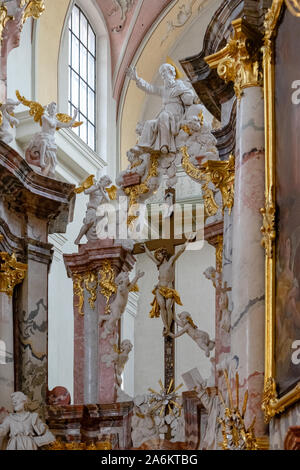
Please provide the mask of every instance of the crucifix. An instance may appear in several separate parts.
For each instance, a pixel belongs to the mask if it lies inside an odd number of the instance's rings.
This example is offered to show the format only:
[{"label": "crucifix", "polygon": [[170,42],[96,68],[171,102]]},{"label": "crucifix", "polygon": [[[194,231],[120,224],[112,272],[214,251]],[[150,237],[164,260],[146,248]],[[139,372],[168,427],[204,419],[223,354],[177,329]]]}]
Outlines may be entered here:
[{"label": "crucifix", "polygon": [[[184,236],[180,235],[180,238],[175,237],[175,215],[173,210],[170,217],[170,238],[151,240],[145,243],[137,243],[134,248],[133,254],[146,253],[156,265],[158,269],[158,284],[153,292],[155,296],[152,304],[152,309],[150,315],[152,318],[161,316],[164,326],[164,381],[166,390],[171,383],[175,384],[175,340],[168,335],[175,332],[175,323],[174,319],[175,313],[175,303],[182,305],[179,294],[175,291],[175,264],[180,255],[185,251],[186,247],[189,242]],[[175,201],[175,191],[172,187],[165,190],[165,197],[174,207]],[[176,246],[181,246],[180,250],[175,253]]]}]

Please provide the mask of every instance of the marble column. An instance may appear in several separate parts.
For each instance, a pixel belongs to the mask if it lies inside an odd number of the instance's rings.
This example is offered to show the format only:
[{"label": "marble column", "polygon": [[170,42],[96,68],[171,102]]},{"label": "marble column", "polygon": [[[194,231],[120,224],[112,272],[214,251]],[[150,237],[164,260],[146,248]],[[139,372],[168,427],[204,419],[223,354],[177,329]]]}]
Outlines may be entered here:
[{"label": "marble column", "polygon": [[261,406],[264,376],[264,261],[264,251],[261,245],[261,234],[260,230],[262,223],[260,208],[264,206],[264,101],[261,87],[254,86],[244,89],[238,106],[237,119],[236,152],[235,188],[233,236],[232,275],[232,291],[233,309],[231,317],[231,355],[237,357],[241,386],[240,397],[247,388],[249,392],[248,409],[245,422],[249,425],[253,418],[256,417],[255,431],[257,436],[264,436],[265,428]]},{"label": "marble column", "polygon": [[0,293],[0,339],[1,343],[0,348],[1,348],[0,355],[0,373],[1,395],[1,406],[9,410],[11,409],[11,401],[10,396],[14,391],[14,357],[13,350],[14,352],[13,329],[13,316],[12,297],[11,297],[4,293]]},{"label": "marble column", "polygon": [[73,278],[74,294],[74,326],[75,330],[74,345],[74,404],[110,404],[116,402],[116,380],[114,366],[107,367],[106,363],[102,361],[103,356],[114,352],[118,335],[118,325],[113,333],[103,338],[104,325],[99,323],[99,315],[109,314],[109,306],[113,297],[113,291],[104,287],[101,281],[105,279],[111,287],[115,278],[121,270],[126,271],[131,270],[136,259],[119,244],[113,240],[101,240],[93,242],[89,242],[84,245],[79,245],[78,253],[63,255],[68,275]]}]

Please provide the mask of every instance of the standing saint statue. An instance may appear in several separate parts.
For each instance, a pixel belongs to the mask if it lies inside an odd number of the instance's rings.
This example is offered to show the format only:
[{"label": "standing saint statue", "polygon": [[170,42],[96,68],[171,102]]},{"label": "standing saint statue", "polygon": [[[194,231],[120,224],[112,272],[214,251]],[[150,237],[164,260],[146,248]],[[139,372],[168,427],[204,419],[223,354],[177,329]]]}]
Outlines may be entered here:
[{"label": "standing saint statue", "polygon": [[135,81],[139,88],[149,94],[157,95],[162,97],[162,108],[156,119],[145,121],[138,143],[138,146],[150,152],[160,152],[163,154],[171,153],[176,154],[176,147],[175,138],[178,134],[181,126],[181,121],[184,116],[186,107],[192,105],[196,96],[192,87],[188,84],[181,80],[176,80],[176,72],[175,67],[167,63],[161,65],[159,72],[163,82],[163,86],[156,86],[150,84],[138,76],[135,68],[130,67],[127,72],[128,76]]},{"label": "standing saint statue", "polygon": [[47,445],[56,440],[55,438],[48,428],[45,423],[42,422],[37,413],[33,413],[25,410],[25,406],[27,401],[27,396],[20,392],[14,392],[11,396],[14,412],[8,415],[0,426],[0,440],[8,434],[9,434],[9,438],[6,450],[37,450],[39,447]]},{"label": "standing saint statue", "polygon": [[154,256],[144,243],[143,245],[145,252],[148,256],[156,265],[159,271],[158,282],[153,291],[154,297],[150,314],[150,318],[157,318],[161,315],[164,326],[163,336],[167,336],[170,332],[171,324],[174,319],[173,306],[175,301],[178,305],[182,305],[180,297],[178,293],[174,288],[175,272],[175,263],[177,260],[183,253],[186,249],[189,243],[196,237],[193,233],[187,240],[187,242],[179,249],[177,253],[170,257],[166,249],[165,248],[161,248],[155,251]]}]

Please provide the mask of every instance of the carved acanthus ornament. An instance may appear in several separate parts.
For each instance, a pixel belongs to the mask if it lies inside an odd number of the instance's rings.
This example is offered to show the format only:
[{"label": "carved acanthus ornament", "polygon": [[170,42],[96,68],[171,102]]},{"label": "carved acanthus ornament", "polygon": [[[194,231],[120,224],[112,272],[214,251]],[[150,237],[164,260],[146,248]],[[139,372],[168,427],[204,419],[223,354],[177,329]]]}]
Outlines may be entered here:
[{"label": "carved acanthus ornament", "polygon": [[0,252],[0,292],[6,293],[10,298],[13,294],[13,291],[15,286],[23,281],[27,270],[27,264],[25,264],[18,262],[14,253],[11,255],[5,252]]},{"label": "carved acanthus ornament", "polygon": [[105,260],[101,267],[99,274],[100,275],[99,280],[99,284],[101,288],[101,293],[106,299],[105,315],[110,313],[110,307],[109,302],[112,295],[116,293],[117,289],[115,282],[115,272],[110,261],[109,260]]},{"label": "carved acanthus ornament", "polygon": [[275,217],[276,211],[274,202],[273,192],[271,187],[266,198],[266,204],[264,209],[263,207],[260,211],[263,217],[263,225],[261,229],[263,236],[261,243],[264,248],[265,248],[266,256],[271,259],[273,255],[273,248],[276,237],[275,222]]},{"label": "carved acanthus ornament", "polygon": [[8,12],[6,7],[3,3],[1,6],[0,4],[0,45],[2,42],[3,36],[3,32],[8,21],[13,19],[13,17],[8,15]]},{"label": "carved acanthus ornament", "polygon": [[83,310],[84,300],[84,289],[83,284],[84,276],[81,274],[74,274],[73,277],[73,286],[74,296],[78,296],[78,303],[73,307],[78,308],[78,313],[83,316],[84,314]]},{"label": "carved acanthus ornament", "polygon": [[87,291],[89,292],[90,296],[88,300],[89,304],[92,309],[95,309],[95,303],[97,296],[97,288],[98,284],[97,273],[95,272],[87,272],[85,275],[84,280],[84,284]]},{"label": "carved acanthus ornament", "polygon": [[219,207],[215,200],[213,191],[209,186],[210,182],[221,192],[223,203],[222,211],[224,214],[224,209],[227,208],[230,215],[234,202],[234,190],[235,168],[235,159],[233,155],[230,156],[228,161],[219,161],[209,160],[198,168],[191,163],[186,147],[182,147],[181,150],[183,156],[182,161],[182,165],[187,175],[193,179],[202,183],[203,197],[204,198],[205,212],[207,216],[212,216],[216,214],[219,208]]},{"label": "carved acanthus ornament", "polygon": [[236,96],[240,99],[245,88],[256,86],[262,86],[261,57],[260,47],[262,36],[256,31],[241,18],[232,22],[234,34],[222,50],[212,55],[206,57],[205,60],[212,69],[216,68],[218,74],[226,83],[233,82]]},{"label": "carved acanthus ornament", "polygon": [[[37,20],[41,16],[45,9],[45,0],[20,0],[19,9],[23,9],[22,20],[22,26],[26,21],[27,19],[31,17]],[[0,6],[0,45],[3,38],[3,32],[8,21],[13,21],[15,18],[12,16],[8,15],[8,11],[6,6],[2,3]]]},{"label": "carved acanthus ornament", "polygon": [[37,20],[38,19],[39,19],[42,14],[45,10],[45,0],[21,0],[20,6],[21,8],[25,6],[26,5],[23,15],[23,24],[28,18],[32,17]]}]

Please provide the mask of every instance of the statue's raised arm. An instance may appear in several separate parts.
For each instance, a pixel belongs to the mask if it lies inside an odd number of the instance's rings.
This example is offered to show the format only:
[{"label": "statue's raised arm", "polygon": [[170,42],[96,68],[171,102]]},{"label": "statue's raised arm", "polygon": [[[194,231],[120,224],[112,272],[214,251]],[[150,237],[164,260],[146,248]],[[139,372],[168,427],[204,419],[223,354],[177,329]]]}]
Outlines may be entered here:
[{"label": "statue's raised arm", "polygon": [[158,95],[162,95],[162,87],[156,86],[149,83],[143,79],[138,76],[137,72],[135,67],[130,67],[127,69],[127,73],[128,77],[135,81],[138,88],[149,94]]}]

